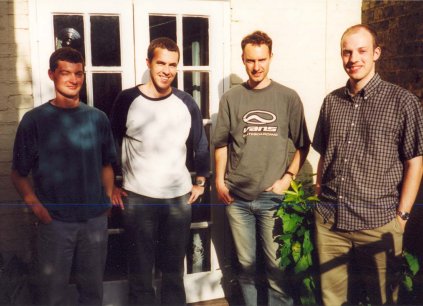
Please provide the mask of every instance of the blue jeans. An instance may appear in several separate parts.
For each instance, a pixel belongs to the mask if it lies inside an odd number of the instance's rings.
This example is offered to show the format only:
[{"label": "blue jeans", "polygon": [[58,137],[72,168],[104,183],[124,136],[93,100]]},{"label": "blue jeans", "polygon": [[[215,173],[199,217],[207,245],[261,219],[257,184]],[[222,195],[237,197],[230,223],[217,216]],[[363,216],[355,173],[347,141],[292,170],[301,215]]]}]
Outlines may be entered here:
[{"label": "blue jeans", "polygon": [[235,201],[230,205],[226,206],[226,210],[234,240],[238,258],[241,268],[241,272],[239,276],[239,280],[245,304],[249,306],[257,305],[256,262],[256,237],[260,238],[260,243],[263,250],[268,288],[268,305],[293,305],[293,300],[287,293],[287,281],[284,277],[284,273],[279,267],[279,262],[277,254],[279,245],[275,240],[276,221],[275,214],[283,196],[275,194],[271,192],[264,192],[259,195],[257,199],[252,201],[247,201],[235,196]]},{"label": "blue jeans", "polygon": [[153,269],[156,257],[159,261],[157,265],[162,274],[161,289],[161,304],[168,305],[186,305],[185,287],[183,282],[184,266],[184,259],[189,238],[191,219],[191,205],[187,204],[190,194],[171,199],[161,199],[151,198],[127,191],[128,195],[125,199],[124,223],[128,249],[129,293],[129,304],[135,304],[152,305],[156,304],[155,291],[153,287]]},{"label": "blue jeans", "polygon": [[49,224],[39,224],[38,228],[37,247],[38,250],[39,272],[37,299],[40,305],[64,305],[68,304],[67,290],[72,264],[74,265],[75,269],[76,286],[79,294],[78,301],[78,305],[102,305],[103,293],[103,277],[107,252],[108,233],[107,232],[107,216],[105,214],[91,219],[85,222],[65,222],[54,220]]}]

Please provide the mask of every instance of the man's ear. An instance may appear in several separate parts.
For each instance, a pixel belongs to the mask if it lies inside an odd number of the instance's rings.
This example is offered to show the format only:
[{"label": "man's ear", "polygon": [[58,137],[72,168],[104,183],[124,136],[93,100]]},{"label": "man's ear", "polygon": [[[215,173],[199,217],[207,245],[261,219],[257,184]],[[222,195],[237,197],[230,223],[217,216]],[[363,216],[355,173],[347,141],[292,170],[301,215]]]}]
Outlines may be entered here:
[{"label": "man's ear", "polygon": [[48,71],[48,75],[51,80],[54,81],[54,72],[49,69]]},{"label": "man's ear", "polygon": [[150,69],[151,63],[149,59],[147,57],[146,60],[146,64],[149,69]]},{"label": "man's ear", "polygon": [[380,47],[376,47],[374,50],[373,60],[376,62],[376,61],[380,58],[381,54],[382,51]]}]

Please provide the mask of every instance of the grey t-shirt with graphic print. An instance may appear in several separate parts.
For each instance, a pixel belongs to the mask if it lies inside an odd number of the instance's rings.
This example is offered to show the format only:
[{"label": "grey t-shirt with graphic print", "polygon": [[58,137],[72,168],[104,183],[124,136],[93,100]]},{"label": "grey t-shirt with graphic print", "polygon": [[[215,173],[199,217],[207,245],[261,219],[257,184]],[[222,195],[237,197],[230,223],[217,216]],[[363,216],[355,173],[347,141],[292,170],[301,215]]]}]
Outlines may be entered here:
[{"label": "grey t-shirt with graphic print", "polygon": [[310,145],[310,141],[305,121],[302,102],[295,91],[276,82],[272,81],[265,89],[251,89],[246,82],[234,87],[224,94],[221,99],[216,126],[213,137],[213,142],[216,148],[228,146],[228,161],[225,181],[231,193],[247,200],[253,200],[278,179],[282,177],[288,166],[288,150],[290,138],[297,149]]}]

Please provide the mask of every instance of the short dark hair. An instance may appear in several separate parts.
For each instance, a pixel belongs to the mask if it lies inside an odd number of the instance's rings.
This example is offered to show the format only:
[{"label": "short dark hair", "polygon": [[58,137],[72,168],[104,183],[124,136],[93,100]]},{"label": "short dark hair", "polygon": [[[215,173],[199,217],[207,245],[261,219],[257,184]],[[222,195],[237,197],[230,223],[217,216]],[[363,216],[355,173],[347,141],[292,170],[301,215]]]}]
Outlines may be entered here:
[{"label": "short dark hair", "polygon": [[244,37],[242,41],[241,42],[242,51],[244,51],[244,49],[247,44],[258,45],[258,46],[264,44],[268,46],[270,54],[272,53],[272,39],[264,32],[260,31],[256,31]]},{"label": "short dark hair", "polygon": [[165,37],[160,37],[151,41],[147,51],[147,57],[149,61],[153,61],[152,60],[154,56],[155,49],[159,48],[163,49],[167,49],[168,51],[177,52],[178,54],[178,60],[179,62],[180,53],[179,48],[175,41],[169,38]]},{"label": "short dark hair", "polygon": [[371,26],[364,24],[357,24],[353,26],[352,26],[347,29],[346,29],[341,38],[341,44],[345,36],[351,33],[356,32],[361,29],[365,30],[371,34],[373,41],[373,49],[375,49],[380,46],[379,45],[378,37],[376,32]]},{"label": "short dark hair", "polygon": [[82,54],[78,51],[72,48],[68,47],[64,47],[54,51],[50,57],[49,63],[49,67],[50,71],[54,72],[57,69],[58,65],[58,61],[64,61],[72,63],[82,63],[83,67],[85,65],[84,60]]}]

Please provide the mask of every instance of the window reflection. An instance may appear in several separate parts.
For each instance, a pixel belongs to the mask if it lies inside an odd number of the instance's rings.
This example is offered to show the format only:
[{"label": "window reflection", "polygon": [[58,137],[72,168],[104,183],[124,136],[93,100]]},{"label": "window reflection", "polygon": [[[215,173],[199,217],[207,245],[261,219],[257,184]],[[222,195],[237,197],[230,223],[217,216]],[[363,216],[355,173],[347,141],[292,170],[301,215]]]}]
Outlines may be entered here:
[{"label": "window reflection", "polygon": [[122,82],[120,73],[93,73],[93,88],[94,106],[109,115],[112,107],[113,102],[117,95],[122,89]]},{"label": "window reflection", "polygon": [[196,17],[183,17],[183,45],[184,55],[183,62],[185,66],[205,66],[209,65],[209,37],[208,33],[209,29],[208,18]]},{"label": "window reflection", "polygon": [[54,15],[53,18],[54,29],[55,43],[55,49],[58,49],[62,47],[71,47],[79,51],[85,59],[84,41],[84,37],[83,16],[79,15]]},{"label": "window reflection", "polygon": [[203,118],[209,118],[209,72],[187,71],[184,74],[184,91],[185,91],[192,95],[194,99],[197,103],[201,110]]},{"label": "window reflection", "polygon": [[119,16],[91,16],[90,20],[91,22],[91,48],[92,66],[121,66],[120,37]]},{"label": "window reflection", "polygon": [[150,41],[157,38],[162,37],[167,37],[175,41],[176,42],[177,41],[176,32],[176,17],[174,16],[168,16],[150,15],[149,18],[150,37]]}]

